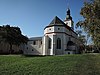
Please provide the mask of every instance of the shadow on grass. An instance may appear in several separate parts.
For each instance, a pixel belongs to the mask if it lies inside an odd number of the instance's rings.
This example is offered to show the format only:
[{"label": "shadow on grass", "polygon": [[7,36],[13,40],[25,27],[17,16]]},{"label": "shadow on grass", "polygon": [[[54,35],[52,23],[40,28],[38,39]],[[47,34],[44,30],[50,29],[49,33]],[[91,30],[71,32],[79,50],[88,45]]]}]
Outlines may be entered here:
[{"label": "shadow on grass", "polygon": [[21,55],[24,57],[45,57],[45,55]]}]

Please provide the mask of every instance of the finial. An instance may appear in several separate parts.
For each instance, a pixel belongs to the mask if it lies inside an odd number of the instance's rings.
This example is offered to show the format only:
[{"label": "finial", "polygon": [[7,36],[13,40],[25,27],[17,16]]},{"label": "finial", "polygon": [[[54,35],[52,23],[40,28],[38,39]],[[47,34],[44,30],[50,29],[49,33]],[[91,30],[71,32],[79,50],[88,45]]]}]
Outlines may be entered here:
[{"label": "finial", "polygon": [[67,15],[70,15],[70,9],[68,7],[67,11]]},{"label": "finial", "polygon": [[69,6],[69,0],[66,0],[67,4],[67,8],[71,8]]},{"label": "finial", "polygon": [[69,0],[66,0],[67,4],[67,15],[70,15],[70,9],[69,4]]}]

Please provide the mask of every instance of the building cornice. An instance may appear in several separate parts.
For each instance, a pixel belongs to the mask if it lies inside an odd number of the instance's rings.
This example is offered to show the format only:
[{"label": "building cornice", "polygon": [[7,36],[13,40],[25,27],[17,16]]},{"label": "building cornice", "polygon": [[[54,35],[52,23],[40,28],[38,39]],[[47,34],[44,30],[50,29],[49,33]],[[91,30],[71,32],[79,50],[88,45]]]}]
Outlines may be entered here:
[{"label": "building cornice", "polygon": [[79,35],[75,32],[73,31],[75,30],[72,30],[69,26],[65,25],[49,25],[51,26],[47,26],[43,29],[45,30],[47,28],[55,26],[61,27],[65,27],[66,28],[70,31],[71,31],[76,34],[77,35]]},{"label": "building cornice", "polygon": [[77,39],[77,38],[65,32],[48,32],[50,33],[45,33],[45,35],[48,34],[54,34],[52,33],[57,34],[55,33],[59,34],[63,34],[62,33],[72,37],[76,39]]}]

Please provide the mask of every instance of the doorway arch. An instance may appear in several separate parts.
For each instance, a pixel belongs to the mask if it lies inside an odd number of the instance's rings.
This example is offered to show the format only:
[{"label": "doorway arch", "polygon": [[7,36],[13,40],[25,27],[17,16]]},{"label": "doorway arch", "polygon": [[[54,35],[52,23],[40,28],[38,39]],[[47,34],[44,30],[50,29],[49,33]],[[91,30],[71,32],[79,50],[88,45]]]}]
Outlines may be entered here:
[{"label": "doorway arch", "polygon": [[67,46],[67,50],[76,50],[76,44],[71,41],[68,41]]}]

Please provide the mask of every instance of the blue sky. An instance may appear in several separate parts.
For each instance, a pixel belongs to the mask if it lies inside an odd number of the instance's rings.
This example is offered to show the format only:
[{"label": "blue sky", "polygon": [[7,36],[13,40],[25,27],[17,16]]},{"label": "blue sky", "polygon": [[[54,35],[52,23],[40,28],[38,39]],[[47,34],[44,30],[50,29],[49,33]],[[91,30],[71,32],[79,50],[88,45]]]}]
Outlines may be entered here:
[{"label": "blue sky", "polygon": [[74,25],[80,20],[83,18],[80,15],[80,10],[83,5],[83,1],[85,0],[0,0],[0,25],[4,25],[8,24],[12,26],[16,26],[20,27],[23,34],[28,36],[29,37],[43,36],[43,31],[45,26],[49,25],[49,24],[55,16],[57,16],[62,20],[64,20],[66,16],[66,11],[68,7],[68,5],[69,5],[71,12],[71,16],[73,17]]}]

